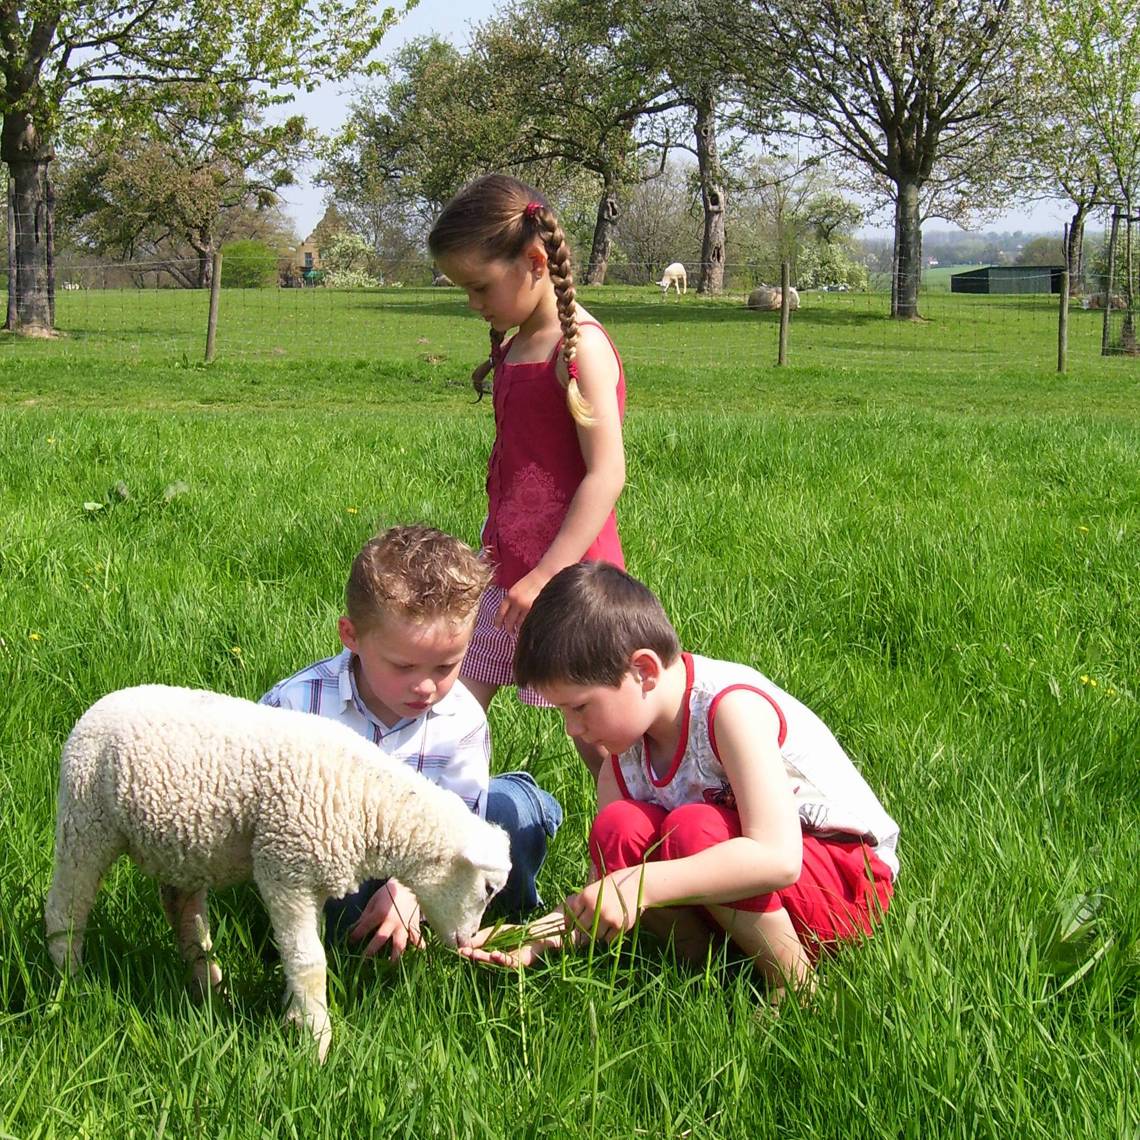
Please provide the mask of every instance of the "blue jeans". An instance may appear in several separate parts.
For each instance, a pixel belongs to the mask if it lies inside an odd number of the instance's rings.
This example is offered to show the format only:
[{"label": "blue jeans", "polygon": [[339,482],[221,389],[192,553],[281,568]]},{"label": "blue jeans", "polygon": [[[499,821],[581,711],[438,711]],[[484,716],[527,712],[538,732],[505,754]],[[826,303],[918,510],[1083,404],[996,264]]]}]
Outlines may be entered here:
[{"label": "blue jeans", "polygon": [[[489,781],[486,811],[487,821],[497,824],[507,831],[510,841],[511,871],[505,887],[492,902],[488,914],[514,922],[520,921],[543,903],[537,889],[537,875],[545,860],[548,840],[554,837],[563,817],[562,807],[551,794],[537,785],[528,772],[520,771],[494,776]],[[368,880],[354,893],[343,898],[328,900],[325,905],[325,943],[329,945],[347,939],[347,932],[361,916],[370,898],[386,880]]]}]

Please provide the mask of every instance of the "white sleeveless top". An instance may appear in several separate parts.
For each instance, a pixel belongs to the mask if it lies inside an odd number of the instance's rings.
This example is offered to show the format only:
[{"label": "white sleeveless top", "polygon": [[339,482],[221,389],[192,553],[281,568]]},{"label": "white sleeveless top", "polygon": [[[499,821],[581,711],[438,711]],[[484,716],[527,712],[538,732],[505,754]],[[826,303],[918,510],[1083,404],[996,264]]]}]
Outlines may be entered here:
[{"label": "white sleeveless top", "polygon": [[861,837],[896,876],[899,868],[896,850],[899,830],[827,726],[808,708],[751,667],[687,654],[683,654],[687,677],[684,720],[676,752],[665,777],[658,779],[650,765],[644,739],[611,761],[623,798],[653,803],[669,811],[694,801],[736,807],[732,789],[718,755],[714,717],[721,697],[740,688],[758,693],[772,705],[779,718],[779,746],[803,829],[819,837]]}]

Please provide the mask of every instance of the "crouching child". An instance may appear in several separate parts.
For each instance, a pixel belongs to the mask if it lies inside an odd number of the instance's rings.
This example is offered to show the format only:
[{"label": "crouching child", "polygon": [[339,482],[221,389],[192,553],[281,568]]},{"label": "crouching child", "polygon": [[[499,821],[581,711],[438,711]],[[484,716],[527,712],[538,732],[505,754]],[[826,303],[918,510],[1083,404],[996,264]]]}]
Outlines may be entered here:
[{"label": "crouching child", "polygon": [[810,987],[821,950],[868,936],[890,902],[897,870],[897,827],[825,724],[804,705],[749,666],[685,653],[658,600],[644,585],[607,563],[581,563],[561,571],[541,591],[520,630],[515,673],[561,710],[569,733],[610,753],[598,779],[598,812],[589,836],[592,882],[531,929],[539,932],[514,951],[493,949],[492,928],[483,929],[464,953],[478,962],[524,967],[555,949],[619,935],[640,922],[688,956],[704,956],[713,937],[723,931],[769,981],[778,997],[784,986]]},{"label": "crouching child", "polygon": [[[459,539],[427,526],[399,526],[387,530],[368,541],[353,561],[345,592],[345,612],[337,624],[343,651],[282,680],[261,698],[262,704],[307,712],[339,721],[378,745],[380,749],[459,797],[471,811],[504,828],[510,837],[511,875],[496,904],[497,913],[517,921],[541,904],[535,880],[562,817],[561,806],[524,771],[490,777],[491,741],[485,710],[457,678],[491,571],[487,564]],[[370,956],[387,946],[394,961],[411,945],[422,946],[419,906],[412,891],[396,879],[366,881],[358,891],[325,904],[325,938],[329,944],[346,937]]]}]

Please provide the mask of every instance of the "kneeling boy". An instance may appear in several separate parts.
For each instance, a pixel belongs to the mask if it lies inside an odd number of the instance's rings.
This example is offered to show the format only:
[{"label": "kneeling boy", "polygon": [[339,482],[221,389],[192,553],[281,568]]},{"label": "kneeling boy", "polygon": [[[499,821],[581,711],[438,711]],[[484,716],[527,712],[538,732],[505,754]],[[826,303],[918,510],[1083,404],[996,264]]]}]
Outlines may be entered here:
[{"label": "kneeling boy", "polygon": [[[510,836],[512,871],[494,907],[517,920],[540,903],[535,880],[562,817],[561,806],[524,771],[489,777],[491,742],[486,716],[480,704],[457,679],[481,596],[489,579],[490,569],[464,542],[424,525],[390,528],[369,541],[355,558],[346,587],[345,610],[337,625],[344,650],[281,681],[261,698],[262,704],[305,711],[339,720],[439,785],[456,793],[472,811],[505,828]],[[389,943],[393,960],[421,941],[419,911],[413,893],[395,879],[367,882],[353,895],[326,903],[326,941],[345,935],[371,955]]]},{"label": "kneeling boy", "polygon": [[775,986],[811,984],[815,957],[826,946],[867,936],[889,903],[897,870],[897,827],[823,721],[805,706],[751,667],[685,653],[659,601],[645,586],[614,566],[598,562],[577,564],[557,573],[541,591],[521,627],[515,659],[515,674],[561,710],[569,734],[610,754],[598,778],[598,812],[589,837],[593,881],[537,927],[549,935],[529,940],[514,954],[477,947],[464,952],[477,961],[524,966],[540,955],[590,935],[611,939],[641,920],[660,933],[670,932],[681,951],[701,953],[717,928],[725,933]]}]

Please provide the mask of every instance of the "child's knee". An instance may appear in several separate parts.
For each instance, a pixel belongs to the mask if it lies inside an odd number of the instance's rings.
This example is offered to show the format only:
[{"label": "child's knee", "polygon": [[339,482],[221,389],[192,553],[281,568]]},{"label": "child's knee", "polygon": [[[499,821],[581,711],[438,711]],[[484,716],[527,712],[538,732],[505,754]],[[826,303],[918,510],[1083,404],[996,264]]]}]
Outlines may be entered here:
[{"label": "child's knee", "polygon": [[702,803],[684,804],[668,813],[662,824],[662,838],[660,858],[670,860],[691,856],[741,834],[738,815],[730,809]]},{"label": "child's knee", "polygon": [[618,800],[611,803],[599,812],[592,825],[589,840],[590,856],[596,870],[603,874],[659,857],[654,848],[660,837],[661,823],[666,814],[664,810],[654,805],[631,800]]}]

